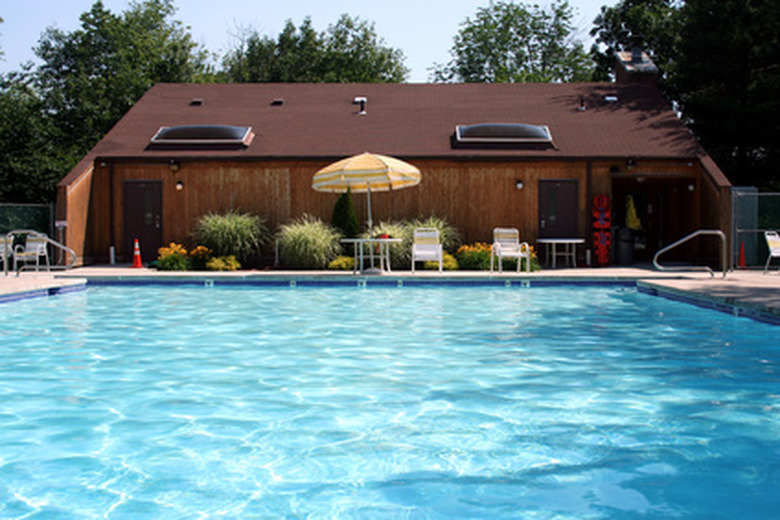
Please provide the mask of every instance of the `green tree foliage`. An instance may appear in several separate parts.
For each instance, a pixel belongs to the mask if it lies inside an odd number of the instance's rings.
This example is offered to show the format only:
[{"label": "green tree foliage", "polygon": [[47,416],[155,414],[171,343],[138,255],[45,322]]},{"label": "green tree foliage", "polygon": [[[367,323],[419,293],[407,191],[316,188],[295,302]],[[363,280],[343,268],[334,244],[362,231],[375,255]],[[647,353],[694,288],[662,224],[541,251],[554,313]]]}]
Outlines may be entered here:
[{"label": "green tree foliage", "polygon": [[373,24],[343,14],[338,22],[319,34],[313,28],[310,18],[306,18],[298,28],[289,20],[276,40],[253,31],[247,36],[240,37],[238,45],[227,54],[223,61],[223,75],[229,82],[402,82],[408,73],[402,52],[386,46],[376,33]]},{"label": "green tree foliage", "polygon": [[599,14],[593,22],[594,26],[590,33],[595,39],[590,52],[596,64],[595,80],[606,81],[612,77],[615,65],[615,53],[619,51],[627,51],[637,46],[646,52],[663,73],[668,67],[668,63],[674,56],[674,49],[680,34],[679,0],[624,0],[611,7],[602,6]]},{"label": "green tree foliage", "polygon": [[239,43],[227,55],[223,61],[223,74],[228,81],[237,83],[250,82],[317,82],[323,58],[322,51],[323,42],[321,36],[312,28],[311,20],[307,17],[298,29],[289,20],[276,40],[260,34],[256,31],[239,36]]},{"label": "green tree foliage", "polygon": [[352,195],[350,190],[340,195],[334,207],[331,225],[342,233],[343,237],[351,238],[356,237],[360,231],[360,226],[354,205]]},{"label": "green tree foliage", "polygon": [[197,46],[179,21],[168,21],[175,11],[172,0],[147,0],[132,3],[129,9],[121,15],[114,15],[98,0],[93,5],[90,11],[81,15],[81,29],[67,33],[53,27],[46,30],[34,52],[43,62],[35,73],[36,83],[48,112],[66,140],[71,142],[84,153],[115,124],[151,86],[159,82],[196,82],[204,79],[208,71],[206,63],[207,54]]},{"label": "green tree foliage", "polygon": [[0,171],[0,202],[33,203],[46,203],[54,200],[56,183],[63,176],[70,164],[70,156],[67,150],[58,146],[48,119],[45,114],[43,102],[21,75],[15,74],[4,78],[0,86]]},{"label": "green tree foliage", "polygon": [[567,82],[589,80],[592,74],[592,62],[581,43],[574,40],[572,20],[573,10],[566,0],[555,0],[546,11],[537,5],[529,6],[505,1],[491,2],[488,7],[479,8],[474,19],[468,18],[462,25],[451,50],[454,59],[446,66],[438,65],[434,68],[434,81],[441,82]]},{"label": "green tree foliage", "polygon": [[81,27],[71,33],[52,28],[46,29],[35,50],[42,63],[3,77],[0,86],[0,146],[3,152],[0,162],[0,200],[7,202],[49,202],[54,200],[56,184],[68,171],[133,105],[150,87],[159,82],[195,82],[209,79],[208,54],[194,43],[179,21],[169,21],[175,10],[172,0],[146,0],[132,3],[122,15],[112,14],[99,0],[80,17]]},{"label": "green tree foliage", "polygon": [[669,80],[674,89],[684,118],[703,145],[725,171],[734,184],[752,184],[780,189],[780,133],[778,126],[780,114],[780,10],[775,0],[723,0],[716,3],[699,0],[688,0],[681,10],[681,36]]}]

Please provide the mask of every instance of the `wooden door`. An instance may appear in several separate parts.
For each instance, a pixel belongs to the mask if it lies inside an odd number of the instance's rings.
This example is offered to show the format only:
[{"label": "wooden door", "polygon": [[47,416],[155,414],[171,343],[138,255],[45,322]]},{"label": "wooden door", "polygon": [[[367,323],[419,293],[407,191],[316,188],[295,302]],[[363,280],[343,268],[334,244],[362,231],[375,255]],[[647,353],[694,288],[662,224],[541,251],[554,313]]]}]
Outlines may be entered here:
[{"label": "wooden door", "polygon": [[577,220],[578,214],[578,180],[539,180],[539,238],[571,238],[578,237],[578,224]]},{"label": "wooden door", "polygon": [[123,202],[124,214],[124,255],[125,261],[131,261],[133,257],[135,238],[139,241],[143,263],[149,263],[157,258],[157,251],[162,245],[162,181],[125,181]]}]

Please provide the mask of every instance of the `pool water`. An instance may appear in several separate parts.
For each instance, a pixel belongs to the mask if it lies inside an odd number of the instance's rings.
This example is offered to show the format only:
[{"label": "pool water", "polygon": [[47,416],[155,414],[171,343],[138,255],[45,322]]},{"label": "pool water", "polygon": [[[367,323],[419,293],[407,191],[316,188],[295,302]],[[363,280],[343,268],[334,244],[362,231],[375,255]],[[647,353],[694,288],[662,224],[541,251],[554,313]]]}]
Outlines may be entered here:
[{"label": "pool water", "polygon": [[777,327],[658,298],[624,288],[212,288],[98,287],[81,293],[14,303],[0,307],[0,514],[1,518],[397,518],[420,519],[479,518],[587,519],[608,518],[780,518],[780,357]]}]

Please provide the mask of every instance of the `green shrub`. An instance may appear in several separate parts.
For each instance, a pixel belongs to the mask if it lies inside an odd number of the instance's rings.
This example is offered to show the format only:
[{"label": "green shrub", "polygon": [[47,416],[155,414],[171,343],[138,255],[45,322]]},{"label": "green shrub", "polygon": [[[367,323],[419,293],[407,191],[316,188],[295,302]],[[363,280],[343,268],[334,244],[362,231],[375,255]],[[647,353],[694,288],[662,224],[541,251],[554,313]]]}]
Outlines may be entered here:
[{"label": "green shrub", "polygon": [[200,245],[189,252],[189,258],[190,268],[194,270],[207,270],[207,264],[212,257],[212,251],[207,247]]},{"label": "green shrub", "polygon": [[348,256],[339,256],[328,264],[328,270],[353,270],[355,266],[355,262],[354,257]]},{"label": "green shrub", "polygon": [[158,259],[154,262],[156,270],[169,271],[184,271],[190,269],[190,261],[186,249],[183,245],[171,242],[168,247],[162,247],[158,249]]},{"label": "green shrub", "polygon": [[357,236],[360,231],[360,226],[354,206],[351,191],[350,190],[340,195],[334,207],[331,225],[340,232],[345,237],[352,238]]},{"label": "green shrub", "polygon": [[[485,243],[476,243],[474,244],[461,246],[456,253],[456,257],[459,269],[466,270],[490,270],[490,254],[492,245]],[[505,258],[502,262],[502,269],[505,271],[516,271],[517,267],[517,259],[509,258]],[[531,271],[537,271],[541,269],[535,250],[531,246]],[[525,259],[522,260],[521,270],[525,271]],[[498,269],[498,265],[494,265],[494,269]]]},{"label": "green shrub", "polygon": [[457,251],[455,255],[460,269],[465,270],[488,270],[490,267],[490,258],[491,244],[480,242],[474,244],[461,246]]},{"label": "green shrub", "polygon": [[339,241],[341,237],[340,233],[332,227],[324,223],[319,219],[306,214],[288,224],[282,225],[278,234],[279,249],[281,262],[288,267],[321,269],[327,267],[330,262],[340,254],[341,248]]},{"label": "green shrub", "polygon": [[[502,267],[503,271],[507,271],[511,272],[513,271],[517,272],[517,259],[511,258],[504,258],[502,262]],[[541,269],[537,259],[532,256],[531,262],[531,266],[530,270],[533,272]],[[525,272],[527,259],[521,259],[522,262],[520,271]],[[497,270],[497,265],[493,267]]]},{"label": "green shrub", "polygon": [[206,263],[206,269],[213,271],[234,271],[240,269],[241,265],[233,255],[227,255],[229,256],[224,256],[212,258]]},{"label": "green shrub", "polygon": [[[454,270],[458,270],[458,263],[454,256],[448,253],[444,252],[443,257],[442,268],[447,271]],[[424,269],[429,270],[438,270],[439,265],[438,261],[425,261],[423,267]]]},{"label": "green shrub", "polygon": [[235,256],[238,261],[243,264],[251,264],[257,257],[261,249],[269,240],[269,234],[263,218],[257,215],[249,213],[239,213],[233,209],[223,214],[210,213],[200,218],[195,226],[194,235],[197,242],[212,250],[215,256]]}]

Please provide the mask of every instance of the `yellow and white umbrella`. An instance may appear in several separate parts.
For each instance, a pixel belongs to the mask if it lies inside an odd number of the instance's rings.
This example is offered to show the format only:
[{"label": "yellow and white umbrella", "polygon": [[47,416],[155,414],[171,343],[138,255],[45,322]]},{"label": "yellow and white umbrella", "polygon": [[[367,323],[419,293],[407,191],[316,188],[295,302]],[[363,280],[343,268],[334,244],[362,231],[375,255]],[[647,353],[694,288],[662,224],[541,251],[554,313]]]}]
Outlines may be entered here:
[{"label": "yellow and white umbrella", "polygon": [[316,191],[324,192],[343,193],[349,190],[356,193],[367,193],[369,233],[373,225],[370,195],[372,191],[389,191],[417,185],[421,179],[421,174],[418,168],[401,160],[391,157],[368,152],[343,159],[331,164],[320,170],[314,175],[312,185]]}]

